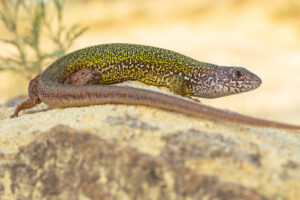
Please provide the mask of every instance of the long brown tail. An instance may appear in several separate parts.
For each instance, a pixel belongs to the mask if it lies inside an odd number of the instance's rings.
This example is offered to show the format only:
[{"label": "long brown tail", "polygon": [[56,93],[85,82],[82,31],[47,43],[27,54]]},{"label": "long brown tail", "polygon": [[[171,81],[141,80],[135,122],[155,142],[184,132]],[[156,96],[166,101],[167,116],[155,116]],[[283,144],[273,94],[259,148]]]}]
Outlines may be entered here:
[{"label": "long brown tail", "polygon": [[113,104],[127,104],[140,105],[160,108],[165,110],[174,111],[197,117],[215,120],[225,121],[246,124],[255,126],[279,128],[300,130],[300,126],[287,124],[255,118],[214,108],[213,107],[197,103],[181,98],[152,91],[142,89],[126,87],[106,85],[68,85],[52,82],[45,83],[42,81],[39,85],[39,96],[42,101],[51,106],[58,107],[84,106],[91,105],[112,103]]}]

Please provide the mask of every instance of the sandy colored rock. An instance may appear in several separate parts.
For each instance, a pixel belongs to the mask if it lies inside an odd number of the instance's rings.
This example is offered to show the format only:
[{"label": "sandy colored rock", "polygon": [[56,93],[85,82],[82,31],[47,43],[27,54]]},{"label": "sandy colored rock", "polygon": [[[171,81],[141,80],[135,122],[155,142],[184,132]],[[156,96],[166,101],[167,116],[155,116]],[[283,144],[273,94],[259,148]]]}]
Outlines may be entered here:
[{"label": "sandy colored rock", "polygon": [[140,106],[112,105],[99,105],[95,106],[60,109],[49,108],[42,104],[34,108],[22,113],[20,117],[12,119],[8,117],[13,113],[14,107],[0,107],[0,131],[1,135],[0,140],[1,159],[0,164],[0,199],[292,199],[300,199],[300,132],[275,129],[254,127],[237,124],[193,118],[178,113]]},{"label": "sandy colored rock", "polygon": [[0,178],[4,180],[0,186],[5,197],[10,194],[21,199],[77,199],[79,198],[90,199],[199,199],[204,198],[215,199],[266,199],[255,190],[240,185],[222,181],[217,176],[198,174],[193,170],[189,169],[181,164],[176,164],[172,162],[172,155],[163,155],[164,159],[160,156],[152,156],[141,152],[136,149],[118,144],[118,142],[107,142],[92,134],[81,132],[77,132],[71,129],[61,126],[57,126],[39,137],[27,146],[20,148],[19,152],[9,160],[7,164],[2,164],[0,172]]}]

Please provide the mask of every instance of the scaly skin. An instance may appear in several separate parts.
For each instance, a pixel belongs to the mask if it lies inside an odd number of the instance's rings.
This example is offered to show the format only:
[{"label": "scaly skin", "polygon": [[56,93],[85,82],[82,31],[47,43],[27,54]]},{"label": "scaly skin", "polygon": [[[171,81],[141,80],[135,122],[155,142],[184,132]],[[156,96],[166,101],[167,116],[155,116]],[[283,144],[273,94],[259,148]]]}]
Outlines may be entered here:
[{"label": "scaly skin", "polygon": [[214,98],[244,92],[255,89],[261,84],[261,80],[257,76],[245,69],[240,67],[224,67],[198,61],[178,53],[169,50],[147,46],[130,44],[103,44],[105,45],[94,46],[79,50],[65,56],[54,63],[43,73],[42,78],[47,76],[53,76],[54,80],[62,83],[68,75],[83,69],[92,69],[99,74],[99,84],[110,84],[130,80],[138,80],[147,84],[158,86],[165,86],[175,93],[183,96],[187,95],[206,98]]},{"label": "scaly skin", "polygon": [[62,107],[81,106],[110,103],[133,104],[150,106],[183,113],[189,115],[217,120],[222,120],[260,126],[294,129],[300,129],[300,127],[292,125],[257,119],[233,113],[227,112],[172,96],[146,90],[133,88],[104,85],[130,80],[138,80],[147,84],[168,87],[173,93],[184,96],[191,96],[209,98],[214,98],[249,91],[259,87],[261,80],[256,75],[241,67],[227,67],[201,62],[169,50],[147,46],[131,44],[106,44],[90,47],[73,52],[58,60],[48,67],[43,73],[32,80],[29,86],[29,99],[19,106],[12,117],[16,117],[21,110],[30,108],[41,102],[43,102],[54,107]]}]

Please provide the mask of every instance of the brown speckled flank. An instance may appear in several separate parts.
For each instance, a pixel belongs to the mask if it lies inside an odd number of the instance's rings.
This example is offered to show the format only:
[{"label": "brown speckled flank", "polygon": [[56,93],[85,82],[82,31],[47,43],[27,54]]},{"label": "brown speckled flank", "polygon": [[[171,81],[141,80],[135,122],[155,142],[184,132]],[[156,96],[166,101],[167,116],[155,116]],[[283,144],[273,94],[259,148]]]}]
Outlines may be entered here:
[{"label": "brown speckled flank", "polygon": [[[29,97],[31,98],[19,106],[12,117],[17,117],[19,111],[30,108],[37,104],[41,101],[53,107],[61,107],[82,106],[111,103],[141,105],[155,107],[167,110],[179,112],[197,117],[242,123],[251,125],[295,129],[300,129],[299,126],[290,125],[243,116],[235,113],[228,112],[168,95],[142,89],[104,85],[129,80],[138,80],[145,83],[158,86],[167,86],[173,93],[185,96],[195,96],[199,97],[212,98],[249,91],[259,87],[261,80],[256,75],[241,67],[227,67],[201,62],[169,50],[147,46],[131,44],[106,44],[89,47],[69,54],[58,60],[48,67],[41,75],[32,80],[29,89]],[[81,78],[84,78],[83,84],[79,82]]]}]

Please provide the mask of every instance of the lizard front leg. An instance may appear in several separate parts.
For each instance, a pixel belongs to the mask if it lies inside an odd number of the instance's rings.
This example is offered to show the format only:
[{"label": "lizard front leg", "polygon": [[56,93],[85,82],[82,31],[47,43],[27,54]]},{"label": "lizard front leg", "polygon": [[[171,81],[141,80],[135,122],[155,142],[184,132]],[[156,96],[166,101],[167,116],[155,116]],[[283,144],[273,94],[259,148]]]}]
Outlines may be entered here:
[{"label": "lizard front leg", "polygon": [[167,84],[167,86],[174,94],[178,94],[179,95],[184,96],[196,102],[201,102],[198,97],[196,97],[192,96],[192,92],[191,91],[188,87],[187,81],[183,79],[183,78],[178,75],[174,75]]},{"label": "lizard front leg", "polygon": [[173,75],[167,83],[166,85],[170,90],[172,92],[175,94],[183,96],[191,95],[187,86],[186,82],[183,78],[178,75]]}]

